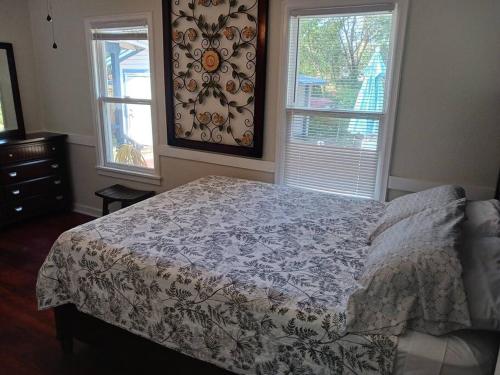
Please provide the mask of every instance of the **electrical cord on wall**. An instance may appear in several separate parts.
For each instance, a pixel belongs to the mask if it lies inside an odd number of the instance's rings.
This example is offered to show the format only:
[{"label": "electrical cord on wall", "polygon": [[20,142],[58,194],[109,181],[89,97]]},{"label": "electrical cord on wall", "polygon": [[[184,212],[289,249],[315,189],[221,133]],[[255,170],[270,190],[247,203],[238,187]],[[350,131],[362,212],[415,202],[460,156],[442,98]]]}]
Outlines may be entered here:
[{"label": "electrical cord on wall", "polygon": [[55,40],[55,34],[54,23],[52,13],[53,15],[52,9],[52,5],[50,0],[47,0],[47,15],[46,20],[51,26],[51,31],[53,44],[52,45],[53,49],[57,49],[59,47],[58,46]]}]

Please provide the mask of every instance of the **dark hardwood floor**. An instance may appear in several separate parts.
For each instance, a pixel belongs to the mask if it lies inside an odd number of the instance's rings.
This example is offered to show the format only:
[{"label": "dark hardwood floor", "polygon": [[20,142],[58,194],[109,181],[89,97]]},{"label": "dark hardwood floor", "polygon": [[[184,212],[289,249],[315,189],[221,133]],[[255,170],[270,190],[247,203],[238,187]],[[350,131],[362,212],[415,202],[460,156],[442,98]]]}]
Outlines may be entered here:
[{"label": "dark hardwood floor", "polygon": [[76,374],[108,375],[117,374],[123,375],[134,374],[157,373],[159,369],[164,375],[191,374],[221,374],[220,370],[206,364],[194,362],[189,358],[173,352],[166,353],[162,347],[155,345],[145,347],[129,346],[128,342],[111,344],[107,343],[101,347],[89,346],[75,341],[74,355],[69,361],[63,359],[59,343],[55,336],[53,310],[37,311],[35,289],[37,274],[53,243],[62,232],[81,224],[90,221],[92,217],[71,213],[38,218],[23,223],[0,229],[0,374],[10,375],[59,374],[63,375]]},{"label": "dark hardwood floor", "polygon": [[181,362],[173,366],[169,362],[145,353],[138,353],[134,350],[122,347],[112,348],[91,347],[77,342],[75,346],[75,353],[71,361],[63,361],[59,343],[55,337],[55,330],[52,310],[46,311],[38,311],[36,306],[35,291],[37,272],[53,243],[62,232],[92,219],[86,216],[73,213],[35,219],[21,224],[0,229],[0,374],[12,375],[37,374],[132,374],[153,372],[161,367],[163,374],[180,374],[189,373],[178,367]]},{"label": "dark hardwood floor", "polygon": [[212,375],[229,373],[202,362],[194,361],[190,358],[172,351],[167,351],[157,344],[134,345],[127,340],[113,341],[102,340],[101,346],[89,346],[75,340],[74,354],[69,360],[63,358],[59,343],[55,336],[53,310],[37,311],[35,289],[37,274],[53,243],[62,232],[81,224],[90,221],[92,217],[71,213],[44,217],[0,229],[0,375],[55,374],[67,375],[72,374],[113,375],[160,373],[165,375],[194,374]]},{"label": "dark hardwood floor", "polygon": [[38,311],[36,306],[35,289],[37,273],[53,243],[62,232],[92,219],[86,216],[72,213],[39,218],[0,229],[0,373],[5,374],[61,374],[68,370],[67,366],[63,367],[58,342],[55,338],[54,325],[52,311]]}]

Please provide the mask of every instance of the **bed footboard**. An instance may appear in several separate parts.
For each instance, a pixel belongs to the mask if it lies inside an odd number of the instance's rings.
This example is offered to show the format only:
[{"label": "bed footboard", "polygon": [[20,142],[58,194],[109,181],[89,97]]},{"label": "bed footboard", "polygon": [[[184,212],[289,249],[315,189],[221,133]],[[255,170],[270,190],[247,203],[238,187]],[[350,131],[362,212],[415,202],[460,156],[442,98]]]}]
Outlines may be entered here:
[{"label": "bed footboard", "polygon": [[77,340],[95,347],[99,347],[105,351],[111,348],[120,352],[130,351],[131,357],[147,359],[168,368],[179,369],[179,373],[198,373],[206,375],[233,375],[235,374],[208,363],[193,358],[162,346],[149,340],[107,323],[99,319],[78,311],[74,305],[68,304],[54,308],[57,338],[60,342],[64,358],[68,360],[72,358],[73,350],[73,340]]},{"label": "bed footboard", "polygon": [[63,355],[66,358],[70,358],[73,353],[73,326],[74,316],[77,311],[73,305],[62,305],[64,306],[59,306],[54,309],[54,313],[56,330],[56,337],[60,342]]}]

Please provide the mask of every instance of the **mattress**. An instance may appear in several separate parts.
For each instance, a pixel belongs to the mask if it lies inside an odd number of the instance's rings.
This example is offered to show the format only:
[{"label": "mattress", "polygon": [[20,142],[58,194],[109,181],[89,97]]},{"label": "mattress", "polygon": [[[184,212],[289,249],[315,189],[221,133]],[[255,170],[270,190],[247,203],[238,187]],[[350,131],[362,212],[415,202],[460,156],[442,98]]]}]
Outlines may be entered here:
[{"label": "mattress", "polygon": [[361,272],[369,231],[383,211],[383,205],[374,201],[348,198],[255,182],[221,177],[206,177],[63,233],[57,240],[40,270],[37,282],[38,307],[43,309],[71,303],[83,312],[182,353],[214,364],[239,374],[278,374],[295,373],[314,374],[339,373],[386,374],[392,370],[396,352],[397,337],[377,335],[345,334],[347,299],[356,286],[356,276]]},{"label": "mattress", "polygon": [[499,341],[499,334],[492,332],[470,331],[465,330],[439,337],[417,332],[410,331],[399,338],[397,358],[395,364],[393,375],[490,375],[494,373],[497,360]]}]

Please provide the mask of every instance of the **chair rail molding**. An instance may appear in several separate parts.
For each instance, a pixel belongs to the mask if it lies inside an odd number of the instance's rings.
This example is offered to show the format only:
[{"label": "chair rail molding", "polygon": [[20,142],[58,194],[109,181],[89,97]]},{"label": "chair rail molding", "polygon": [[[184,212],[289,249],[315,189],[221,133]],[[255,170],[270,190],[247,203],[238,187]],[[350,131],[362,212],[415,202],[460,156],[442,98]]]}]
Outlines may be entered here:
[{"label": "chair rail molding", "polygon": [[201,162],[226,166],[271,173],[275,173],[275,163],[271,161],[260,160],[242,157],[224,155],[216,153],[186,149],[166,145],[162,145],[158,147],[160,156]]},{"label": "chair rail molding", "polygon": [[[244,169],[253,170],[269,173],[276,173],[276,163],[272,161],[259,160],[241,157],[231,156],[214,153],[177,148],[166,145],[158,145],[159,157],[167,157],[195,161]],[[388,190],[397,190],[407,192],[415,192],[445,184],[457,184],[463,186],[467,193],[467,197],[472,200],[491,199],[495,193],[495,187],[467,184],[462,184],[456,181],[452,182],[445,182],[431,181],[394,176],[389,176]],[[68,144],[91,147],[96,147],[96,137],[92,135],[85,135],[70,133],[68,136]],[[45,128],[41,130],[47,131]]]},{"label": "chair rail molding", "polygon": [[[183,149],[161,144],[163,145],[158,145],[158,153],[160,157],[165,157],[196,161],[206,163],[264,172],[269,173],[275,173],[275,162],[235,156],[231,156],[215,153],[187,149]],[[96,147],[98,138],[93,135],[86,135],[71,133],[66,133],[68,136],[68,144],[91,147]]]}]

